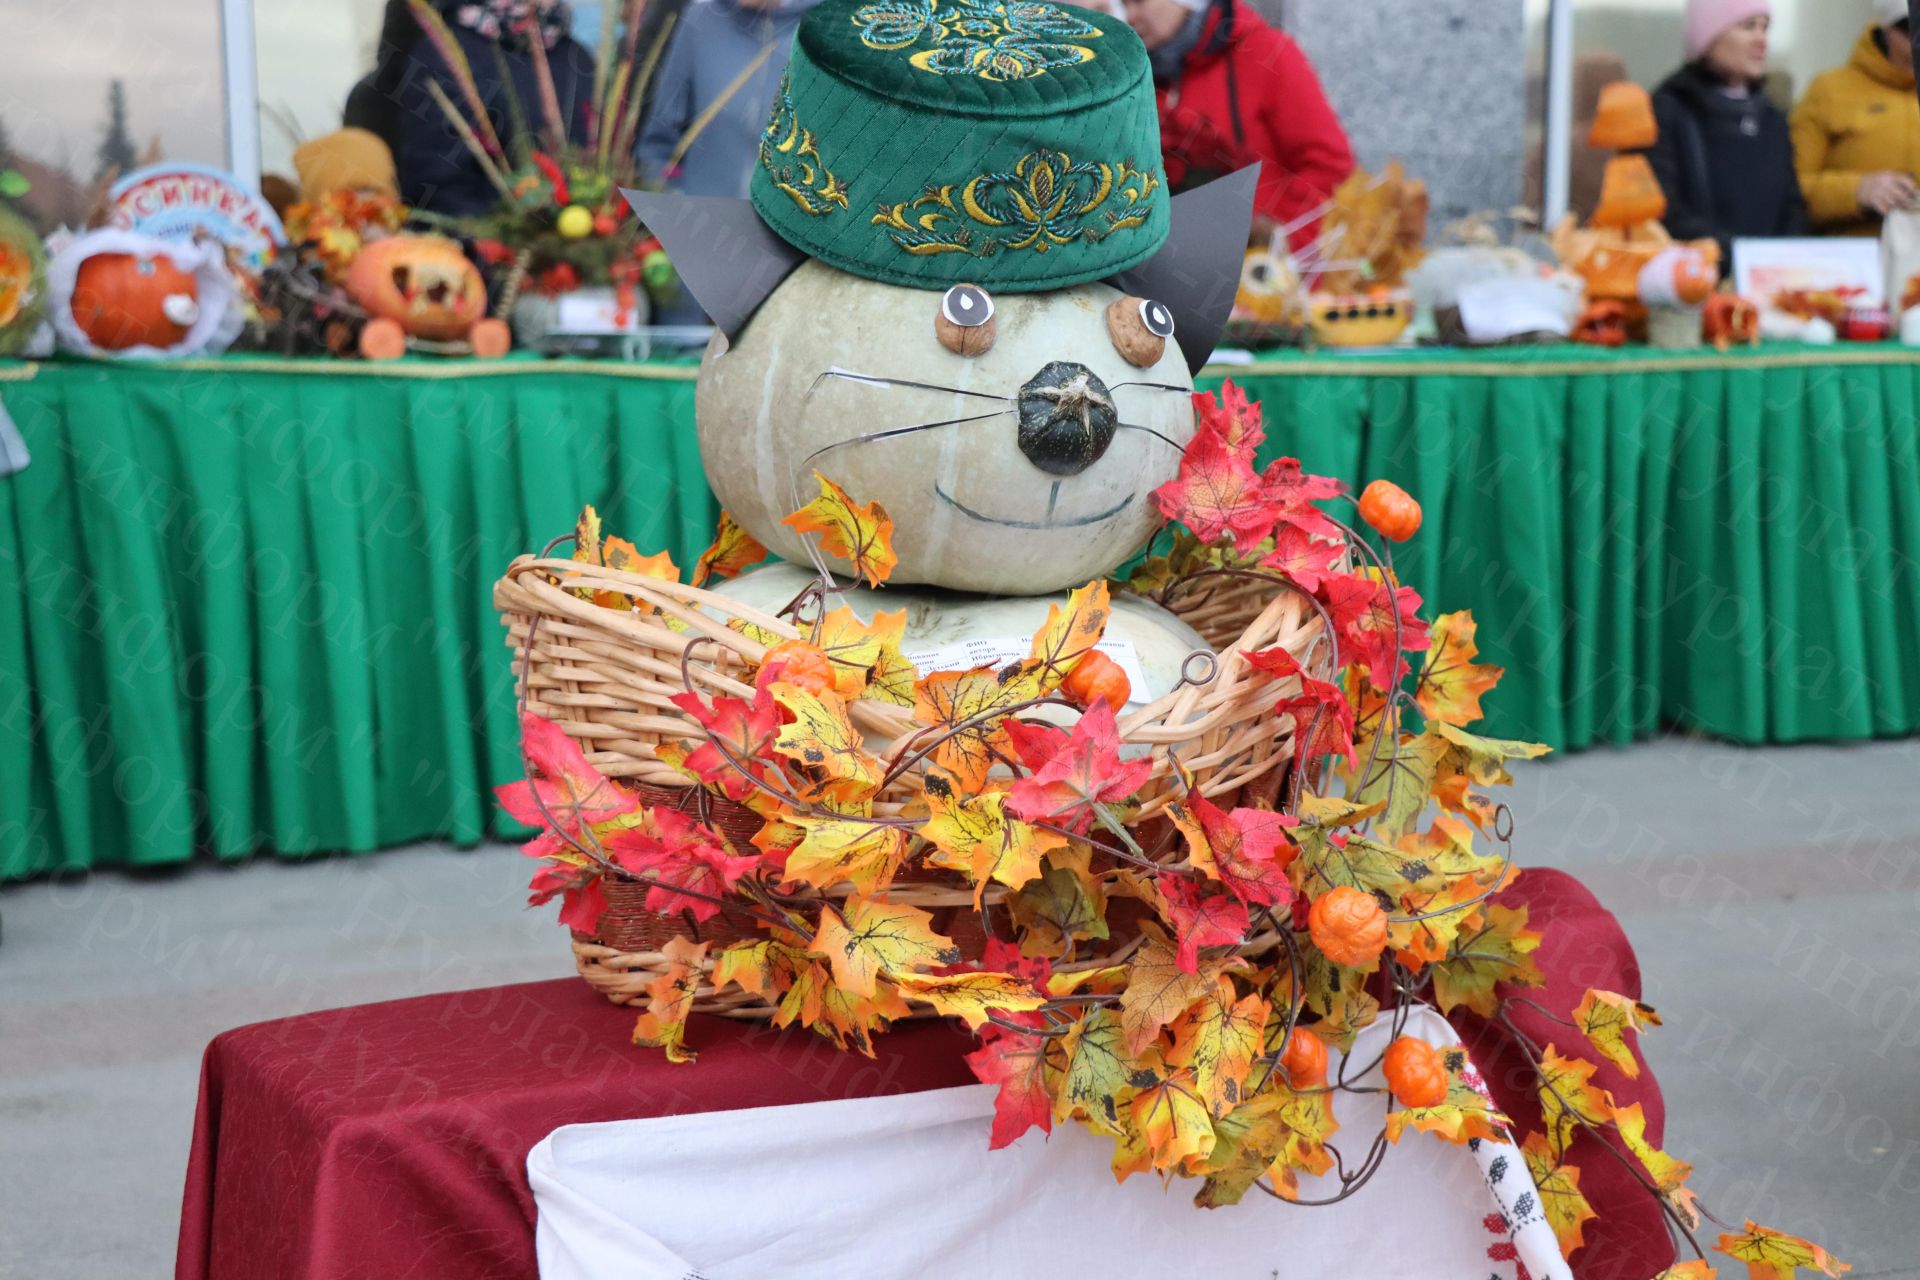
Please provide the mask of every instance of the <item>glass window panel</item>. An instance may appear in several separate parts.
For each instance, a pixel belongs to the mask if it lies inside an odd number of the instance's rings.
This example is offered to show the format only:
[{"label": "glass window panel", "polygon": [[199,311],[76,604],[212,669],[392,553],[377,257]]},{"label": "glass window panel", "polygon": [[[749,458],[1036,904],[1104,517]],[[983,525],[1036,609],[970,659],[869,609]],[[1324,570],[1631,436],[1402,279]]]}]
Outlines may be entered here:
[{"label": "glass window panel", "polygon": [[255,27],[261,124],[262,172],[293,177],[292,153],[298,143],[339,129],[347,96],[355,83],[372,69],[386,0],[255,0]]}]

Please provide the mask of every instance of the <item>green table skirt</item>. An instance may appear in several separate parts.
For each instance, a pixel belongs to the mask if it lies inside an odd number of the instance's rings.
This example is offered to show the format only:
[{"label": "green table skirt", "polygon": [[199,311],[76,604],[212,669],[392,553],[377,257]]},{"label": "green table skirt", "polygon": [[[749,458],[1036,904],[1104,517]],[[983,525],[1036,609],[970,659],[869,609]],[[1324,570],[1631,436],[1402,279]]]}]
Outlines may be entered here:
[{"label": "green table skirt", "polygon": [[[583,500],[600,506],[609,528],[689,565],[709,539],[715,510],[699,472],[689,367],[411,363],[396,368],[235,360],[201,364],[0,366],[0,397],[34,453],[31,467],[0,485],[0,878],[91,866],[375,848],[432,837],[472,843],[496,826],[490,786],[518,775],[509,666],[489,587],[511,558],[568,529]],[[1423,499],[1428,519],[1398,563],[1436,609],[1473,608],[1486,658],[1509,668],[1487,729],[1573,748],[1628,741],[1675,722],[1745,742],[1865,738],[1920,730],[1920,364],[1895,348],[1678,359],[1586,353],[1277,360],[1227,372],[1265,403],[1275,447],[1354,484],[1391,477]]]}]

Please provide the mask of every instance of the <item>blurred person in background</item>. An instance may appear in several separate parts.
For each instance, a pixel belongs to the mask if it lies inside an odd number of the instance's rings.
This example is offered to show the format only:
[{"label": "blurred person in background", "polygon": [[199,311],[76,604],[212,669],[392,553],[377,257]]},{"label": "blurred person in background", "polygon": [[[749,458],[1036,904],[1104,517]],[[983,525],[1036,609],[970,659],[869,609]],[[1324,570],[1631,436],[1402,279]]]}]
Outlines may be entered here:
[{"label": "blurred person in background", "polygon": [[1676,240],[1713,238],[1721,244],[1723,271],[1730,265],[1733,238],[1806,235],[1811,226],[1795,166],[1791,133],[1786,115],[1764,93],[1772,13],[1771,0],[1689,0],[1684,31],[1686,63],[1657,89],[1653,96],[1660,137],[1648,157],[1670,205],[1663,221]]},{"label": "blurred person in background", "polygon": [[1197,186],[1258,161],[1262,164],[1249,243],[1265,245],[1276,228],[1292,226],[1292,244],[1305,245],[1318,233],[1313,214],[1356,168],[1349,140],[1306,56],[1293,41],[1237,0],[1122,0],[1123,15],[1148,47],[1156,81],[1165,169],[1174,192]]},{"label": "blurred person in background", "polygon": [[420,35],[420,27],[406,0],[387,0],[375,52],[374,69],[354,85],[345,104],[342,123],[344,127],[365,129],[385,142],[390,152],[397,150],[399,141],[397,97],[407,64],[407,57]]},{"label": "blurred person in background", "polygon": [[1797,165],[1814,221],[1821,230],[1835,234],[1878,235],[1883,218],[1895,209],[1913,206],[1920,195],[1920,103],[1916,103],[1913,48],[1907,0],[1875,0],[1875,21],[1860,35],[1848,64],[1818,76],[1793,112],[1792,129]]},{"label": "blurred person in background", "polygon": [[652,89],[652,107],[637,144],[642,174],[676,192],[700,196],[746,197],[780,81],[786,70],[793,34],[804,14],[818,0],[690,0],[673,34]]},{"label": "blurred person in background", "polygon": [[[504,142],[514,135],[507,88],[509,84],[533,131],[540,131],[541,97],[529,41],[539,39],[545,49],[561,117],[573,142],[586,138],[594,84],[594,56],[568,35],[572,15],[563,0],[440,0],[439,6],[468,65],[495,130]],[[452,71],[432,40],[421,35],[402,54],[395,98],[397,119],[394,152],[404,202],[416,208],[451,216],[476,215],[491,209],[501,198],[432,96],[428,85],[436,83],[458,108],[467,102]]]}]

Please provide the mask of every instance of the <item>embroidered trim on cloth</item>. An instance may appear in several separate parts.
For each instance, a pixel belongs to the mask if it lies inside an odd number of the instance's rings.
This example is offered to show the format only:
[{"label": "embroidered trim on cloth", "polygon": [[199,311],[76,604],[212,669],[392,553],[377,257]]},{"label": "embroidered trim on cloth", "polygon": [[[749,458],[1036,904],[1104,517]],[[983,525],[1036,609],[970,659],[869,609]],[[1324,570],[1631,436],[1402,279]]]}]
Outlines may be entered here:
[{"label": "embroidered trim on cloth", "polygon": [[[789,76],[783,76],[775,101],[774,110],[759,147],[759,160],[771,177],[776,188],[786,194],[805,214],[820,216],[848,208],[847,186],[830,170],[819,151],[813,134],[799,125],[789,90]],[[787,157],[791,163],[782,163],[780,157]]]},{"label": "embroidered trim on cloth", "polygon": [[940,75],[975,75],[991,81],[1016,81],[1043,75],[1050,68],[1093,61],[1096,51],[1071,41],[1101,37],[1098,27],[1042,0],[881,0],[858,9],[852,16],[863,44],[874,50],[901,50],[926,38],[936,46],[913,54],[909,62],[918,69]]},{"label": "embroidered trim on cloth", "polygon": [[[984,257],[1006,250],[1032,250],[1037,253],[1079,241],[1096,242],[1116,232],[1145,224],[1152,209],[1147,199],[1161,184],[1154,172],[1137,169],[1131,162],[1075,162],[1064,153],[1042,149],[1020,158],[1011,173],[995,172],[977,176],[956,191],[957,183],[929,188],[913,202],[880,205],[871,222],[887,227],[889,236],[906,252],[920,256],[958,251]],[[963,216],[975,226],[962,225]]]}]

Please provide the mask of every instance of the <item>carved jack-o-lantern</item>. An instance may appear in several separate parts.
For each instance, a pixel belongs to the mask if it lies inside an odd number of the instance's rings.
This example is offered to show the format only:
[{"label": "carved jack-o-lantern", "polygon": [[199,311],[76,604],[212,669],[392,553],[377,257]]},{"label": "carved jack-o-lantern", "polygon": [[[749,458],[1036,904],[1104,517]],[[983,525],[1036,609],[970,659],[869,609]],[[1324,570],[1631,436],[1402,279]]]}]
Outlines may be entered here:
[{"label": "carved jack-o-lantern", "polygon": [[363,248],[348,271],[347,288],[354,300],[376,317],[397,322],[408,336],[433,341],[457,341],[467,338],[472,327],[487,313],[486,289],[478,271],[453,241],[434,236],[402,235],[371,242]]},{"label": "carved jack-o-lantern", "polygon": [[5,209],[0,209],[0,355],[12,354],[23,348],[41,319],[45,292],[45,262],[38,238],[24,221]]},{"label": "carved jack-o-lantern", "polygon": [[74,320],[96,347],[106,351],[125,351],[136,347],[171,348],[184,341],[200,313],[198,279],[165,256],[124,253],[101,253],[90,257],[79,266],[70,303]]}]

